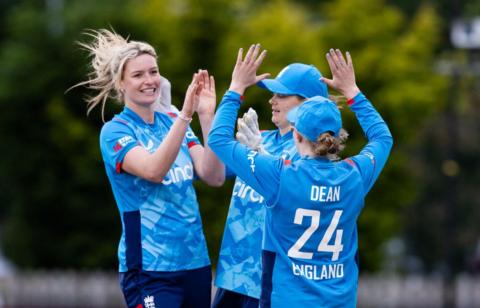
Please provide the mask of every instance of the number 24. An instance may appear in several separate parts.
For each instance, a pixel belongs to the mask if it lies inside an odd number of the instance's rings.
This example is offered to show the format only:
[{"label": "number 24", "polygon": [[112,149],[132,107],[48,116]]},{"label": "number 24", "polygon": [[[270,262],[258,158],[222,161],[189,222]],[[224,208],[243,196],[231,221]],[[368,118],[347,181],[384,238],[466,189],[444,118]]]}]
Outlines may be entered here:
[{"label": "number 24", "polygon": [[[288,256],[290,257],[304,259],[313,259],[313,252],[302,252],[300,250],[319,227],[320,223],[320,211],[298,208],[295,213],[294,222],[296,224],[301,225],[304,216],[311,217],[311,224],[288,251]],[[329,252],[333,253],[332,257],[332,261],[337,261],[340,253],[343,249],[342,241],[343,230],[336,230],[341,216],[343,212],[342,210],[336,210],[332,219],[317,249],[320,252]],[[335,241],[333,245],[329,244],[335,231]]]}]

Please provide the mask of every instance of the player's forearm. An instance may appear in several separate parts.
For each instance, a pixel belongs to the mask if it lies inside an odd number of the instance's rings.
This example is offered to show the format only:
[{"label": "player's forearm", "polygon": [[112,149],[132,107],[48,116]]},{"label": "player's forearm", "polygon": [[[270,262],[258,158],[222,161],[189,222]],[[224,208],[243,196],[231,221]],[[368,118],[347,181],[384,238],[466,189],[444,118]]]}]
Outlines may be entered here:
[{"label": "player's forearm", "polygon": [[233,147],[234,139],[233,137],[235,120],[240,106],[240,95],[237,93],[229,90],[224,96],[215,116],[212,128],[210,131],[207,144],[220,159],[225,162],[231,154],[231,147]]},{"label": "player's forearm", "polygon": [[214,114],[199,114],[199,119],[202,131],[205,146],[203,150],[203,153],[199,170],[199,176],[203,181],[209,185],[218,187],[224,184],[225,178],[225,168],[223,164],[219,159],[213,152],[208,145],[208,136],[213,122]]},{"label": "player's forearm", "polygon": [[365,96],[363,93],[359,93],[351,100],[349,100],[350,108],[355,114],[358,120],[360,125],[366,136],[369,141],[380,141],[387,144],[391,147],[393,143],[393,139],[391,134],[387,125],[381,116],[371,103]]},{"label": "player's forearm", "polygon": [[167,135],[155,152],[150,155],[145,163],[145,171],[150,181],[157,182],[161,182],[170,169],[178,154],[186,132],[188,127],[188,122],[178,118],[176,120],[170,129]]}]

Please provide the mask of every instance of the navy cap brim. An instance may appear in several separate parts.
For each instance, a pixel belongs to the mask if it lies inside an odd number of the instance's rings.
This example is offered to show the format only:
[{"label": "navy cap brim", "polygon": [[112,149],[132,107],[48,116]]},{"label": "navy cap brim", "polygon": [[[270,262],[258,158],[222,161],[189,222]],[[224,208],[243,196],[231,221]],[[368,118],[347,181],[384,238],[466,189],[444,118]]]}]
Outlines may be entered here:
[{"label": "navy cap brim", "polygon": [[298,116],[298,110],[300,106],[300,105],[293,108],[288,112],[287,117],[288,122],[292,124],[293,126],[297,122]]},{"label": "navy cap brim", "polygon": [[294,95],[297,93],[294,93],[278,81],[275,79],[264,79],[266,80],[259,81],[257,84],[258,87],[264,88],[272,92],[272,93],[276,93],[286,95]]}]

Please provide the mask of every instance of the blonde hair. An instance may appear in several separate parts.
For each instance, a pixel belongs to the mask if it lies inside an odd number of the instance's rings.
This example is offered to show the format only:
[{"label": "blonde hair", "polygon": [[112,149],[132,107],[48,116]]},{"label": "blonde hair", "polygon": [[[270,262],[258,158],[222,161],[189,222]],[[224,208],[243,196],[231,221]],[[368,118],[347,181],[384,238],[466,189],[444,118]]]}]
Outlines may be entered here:
[{"label": "blonde hair", "polygon": [[312,144],[315,155],[320,156],[325,156],[333,161],[339,160],[341,158],[337,155],[345,148],[345,143],[348,138],[348,134],[345,129],[341,128],[338,137],[333,136],[328,132],[322,134],[318,137],[316,142],[311,142]]},{"label": "blonde hair", "polygon": [[79,45],[87,50],[92,58],[90,65],[91,69],[88,75],[88,80],[79,83],[74,86],[75,87],[84,85],[91,89],[98,91],[97,95],[86,98],[87,106],[87,115],[96,105],[101,104],[102,108],[102,119],[104,122],[104,114],[105,104],[108,98],[113,98],[123,102],[123,94],[120,87],[120,82],[123,77],[123,73],[126,62],[143,54],[148,54],[157,58],[154,48],[148,43],[136,41],[129,41],[116,33],[105,29],[99,30],[90,30],[85,32],[86,35],[93,37],[93,41],[89,43],[78,42]]}]

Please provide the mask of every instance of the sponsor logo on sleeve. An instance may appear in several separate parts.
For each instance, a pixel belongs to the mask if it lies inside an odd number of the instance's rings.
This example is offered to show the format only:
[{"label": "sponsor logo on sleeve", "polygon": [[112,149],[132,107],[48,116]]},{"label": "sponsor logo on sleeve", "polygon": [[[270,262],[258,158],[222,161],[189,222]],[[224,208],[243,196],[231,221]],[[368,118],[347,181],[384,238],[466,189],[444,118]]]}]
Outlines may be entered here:
[{"label": "sponsor logo on sleeve", "polygon": [[255,172],[255,156],[259,153],[256,151],[251,150],[247,155],[247,158],[250,164],[250,167],[253,173]]},{"label": "sponsor logo on sleeve", "polygon": [[115,152],[117,152],[130,143],[134,141],[132,136],[128,136],[128,135],[118,139],[118,140],[115,144],[113,148]]},{"label": "sponsor logo on sleeve", "polygon": [[375,159],[374,155],[370,152],[365,152],[364,155],[368,157],[373,165],[374,163],[375,165]]}]

